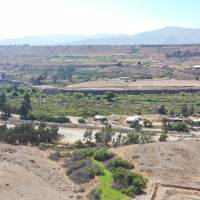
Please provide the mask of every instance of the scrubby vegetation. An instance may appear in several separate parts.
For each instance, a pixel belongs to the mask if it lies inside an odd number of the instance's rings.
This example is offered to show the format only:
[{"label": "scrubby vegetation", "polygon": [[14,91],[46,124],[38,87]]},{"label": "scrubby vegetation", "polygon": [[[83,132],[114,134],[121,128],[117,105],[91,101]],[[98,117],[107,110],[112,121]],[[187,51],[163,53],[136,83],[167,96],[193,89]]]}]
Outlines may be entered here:
[{"label": "scrubby vegetation", "polygon": [[45,119],[50,117],[71,115],[75,116],[88,117],[93,116],[98,113],[101,113],[102,115],[113,114],[126,114],[130,115],[134,113],[155,113],[166,114],[173,109],[173,115],[182,114],[182,110],[183,106],[187,106],[188,110],[191,111],[200,112],[199,93],[192,94],[188,93],[172,94],[143,94],[139,95],[111,94],[100,95],[77,93],[74,94],[70,93],[65,93],[47,94],[40,91],[36,91],[28,87],[22,86],[17,87],[17,91],[14,86],[10,85],[1,85],[0,90],[5,92],[4,93],[7,98],[7,103],[15,110],[19,110],[19,109],[26,93],[30,95],[30,97],[32,110],[30,110],[31,116],[37,119]]},{"label": "scrubby vegetation", "polygon": [[135,195],[142,194],[143,192],[143,190],[146,186],[146,181],[142,175],[131,172],[125,169],[121,168],[122,169],[116,169],[113,173],[113,187],[122,191],[122,193],[126,194],[126,195],[134,197]]},{"label": "scrubby vegetation", "polygon": [[133,169],[134,167],[134,165],[125,160],[121,158],[115,157],[117,158],[114,158],[110,160],[106,163],[106,167],[110,170],[115,170],[119,168],[129,169]]},{"label": "scrubby vegetation", "polygon": [[94,159],[98,161],[105,161],[113,157],[113,154],[109,152],[105,149],[101,149],[97,150],[94,154]]},{"label": "scrubby vegetation", "polygon": [[0,141],[6,142],[12,144],[22,144],[26,145],[27,144],[38,145],[41,143],[50,143],[50,144],[54,143],[59,139],[58,128],[56,127],[47,128],[45,125],[46,124],[40,124],[40,125],[37,130],[32,124],[23,124],[12,128],[7,128],[6,125],[0,126]]},{"label": "scrubby vegetation", "polygon": [[[114,200],[118,199],[119,200],[123,200],[128,199],[126,195],[131,196],[131,197],[137,194],[141,194],[146,185],[146,180],[142,177],[144,176],[128,171],[133,169],[134,165],[125,160],[121,158],[117,157],[112,158],[114,155],[104,148],[90,148],[76,149],[72,151],[72,152],[66,160],[66,166],[67,168],[66,173],[69,177],[71,179],[76,183],[81,184],[88,182],[96,176],[100,176],[100,183],[96,189],[92,190],[88,197],[89,199]],[[119,182],[119,177],[124,178],[124,182]],[[130,181],[127,180],[130,179]]]}]

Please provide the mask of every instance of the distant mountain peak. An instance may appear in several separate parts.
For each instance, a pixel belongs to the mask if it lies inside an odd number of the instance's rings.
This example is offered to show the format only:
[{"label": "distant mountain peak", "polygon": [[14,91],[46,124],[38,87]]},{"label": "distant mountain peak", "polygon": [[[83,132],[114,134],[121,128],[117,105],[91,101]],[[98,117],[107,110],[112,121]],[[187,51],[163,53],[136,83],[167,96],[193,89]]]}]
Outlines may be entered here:
[{"label": "distant mountain peak", "polygon": [[200,44],[200,29],[185,28],[173,26],[167,26],[160,29],[140,33],[130,36],[131,35],[115,34],[97,34],[93,36],[77,35],[60,35],[38,36],[28,37],[4,40],[0,40],[0,45],[20,45],[24,44],[37,45],[131,45],[138,44],[136,45],[143,44],[149,45],[156,44]]}]

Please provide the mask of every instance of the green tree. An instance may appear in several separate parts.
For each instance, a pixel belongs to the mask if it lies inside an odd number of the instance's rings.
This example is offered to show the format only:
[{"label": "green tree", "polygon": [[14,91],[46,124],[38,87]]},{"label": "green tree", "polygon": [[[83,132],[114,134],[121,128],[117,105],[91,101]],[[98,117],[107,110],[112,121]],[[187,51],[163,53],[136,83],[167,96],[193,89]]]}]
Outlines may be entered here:
[{"label": "green tree", "polygon": [[105,94],[105,99],[106,97],[107,101],[112,102],[114,97],[116,96],[115,93],[111,92],[112,91],[107,91]]},{"label": "green tree", "polygon": [[167,118],[163,118],[162,121],[162,129],[164,133],[167,133],[168,131],[168,119]]},{"label": "green tree", "polygon": [[87,129],[84,134],[83,137],[87,144],[90,143],[91,143],[92,139],[93,139],[92,134],[93,136],[93,133],[92,129]]},{"label": "green tree", "polygon": [[166,115],[167,113],[167,109],[166,111],[165,105],[161,105],[158,109],[158,113],[162,115]]},{"label": "green tree", "polygon": [[96,133],[95,136],[96,142],[98,143],[102,143],[106,146],[108,146],[108,145],[112,140],[112,136],[113,138],[114,133],[112,129],[112,126],[108,124],[101,130],[102,131]]},{"label": "green tree", "polygon": [[165,142],[166,141],[168,137],[167,133],[162,133],[159,138],[160,143],[161,142]]},{"label": "green tree", "polygon": [[131,128],[135,128],[136,132],[138,132],[138,133],[142,131],[142,125],[139,120],[134,120],[136,121],[131,122],[130,126]]},{"label": "green tree", "polygon": [[6,103],[3,108],[2,111],[5,117],[7,117],[11,116],[12,110],[13,108],[7,103]]},{"label": "green tree", "polygon": [[182,105],[181,112],[182,116],[185,118],[189,116],[189,113],[188,108],[185,104],[183,107]]},{"label": "green tree", "polygon": [[3,109],[6,103],[7,102],[6,97],[4,92],[1,92],[0,97],[0,109],[2,112],[2,116],[3,114]]},{"label": "green tree", "polygon": [[146,144],[152,142],[151,136],[147,134],[146,135],[143,131],[142,133],[140,133],[139,139],[139,143],[142,144]]},{"label": "green tree", "polygon": [[31,95],[27,94],[25,95],[20,108],[19,111],[20,116],[22,119],[26,119],[29,113],[32,109],[30,98],[30,96]]}]

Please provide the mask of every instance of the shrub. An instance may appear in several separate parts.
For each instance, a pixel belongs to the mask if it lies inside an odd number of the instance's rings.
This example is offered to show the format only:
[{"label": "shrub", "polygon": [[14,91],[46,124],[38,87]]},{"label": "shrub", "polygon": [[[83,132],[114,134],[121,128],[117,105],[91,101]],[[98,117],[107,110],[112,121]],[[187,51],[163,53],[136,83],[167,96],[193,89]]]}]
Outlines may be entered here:
[{"label": "shrub", "polygon": [[100,161],[104,161],[109,159],[113,157],[113,154],[108,152],[106,149],[101,149],[97,150],[94,154],[94,159]]},{"label": "shrub", "polygon": [[80,149],[73,151],[71,158],[71,159],[75,161],[78,160],[85,159],[93,156],[97,150],[96,148],[86,148],[84,149]]},{"label": "shrub", "polygon": [[76,149],[80,149],[85,147],[85,146],[81,140],[78,140],[74,142],[73,147]]},{"label": "shrub", "polygon": [[119,168],[129,169],[133,169],[134,167],[134,165],[133,164],[128,162],[128,161],[118,157],[119,158],[114,158],[107,163],[106,166],[109,170],[113,170]]},{"label": "shrub", "polygon": [[89,195],[89,197],[88,195],[89,200],[101,200],[101,196],[102,192],[100,189],[96,188],[97,189],[93,189]]},{"label": "shrub", "polygon": [[134,129],[138,132],[141,132],[142,128],[142,125],[141,125],[139,120],[138,120],[131,122],[130,125],[131,128],[136,128]]},{"label": "shrub", "polygon": [[56,161],[60,159],[61,157],[61,156],[60,152],[56,151],[57,152],[51,152],[48,157],[50,159]]},{"label": "shrub", "polygon": [[82,93],[75,93],[73,94],[74,98],[79,99],[80,99],[84,98],[84,94]]},{"label": "shrub", "polygon": [[182,131],[187,132],[188,130],[187,125],[185,123],[181,122],[174,122],[176,123],[172,123],[171,126],[172,131],[179,131],[177,132],[181,131],[180,132]]},{"label": "shrub", "polygon": [[152,140],[151,136],[143,132],[141,134],[140,132],[139,141],[140,144],[145,144],[153,142],[152,141]]},{"label": "shrub", "polygon": [[113,172],[113,187],[120,190],[125,194],[133,197],[138,194],[141,194],[146,186],[146,181],[142,175],[128,171],[129,170],[124,169],[120,168],[122,169],[118,169]]},{"label": "shrub", "polygon": [[73,183],[80,184],[86,183],[88,182],[95,177],[95,176],[94,172],[89,168],[85,167],[72,172],[69,176],[71,180],[72,179],[75,182]]},{"label": "shrub", "polygon": [[167,139],[168,135],[166,133],[162,133],[159,138],[160,143],[161,142],[165,142]]},{"label": "shrub", "polygon": [[144,120],[144,122],[143,123],[145,128],[152,128],[153,126],[152,122],[148,120]]},{"label": "shrub", "polygon": [[131,133],[128,133],[127,135],[127,139],[126,144],[138,144],[139,143],[139,139],[140,135],[139,133],[133,133],[135,132]]},{"label": "shrub", "polygon": [[68,167],[67,172],[66,170],[67,175],[71,174],[72,172],[81,168],[86,167],[91,165],[91,161],[88,159],[84,159],[82,160],[73,162],[75,161],[71,160],[72,161],[68,163]]},{"label": "shrub", "polygon": [[166,111],[165,105],[162,105],[158,107],[157,110],[158,114],[165,115],[167,114],[167,109]]},{"label": "shrub", "polygon": [[78,123],[82,123],[80,124],[86,123],[84,118],[80,118],[79,120],[78,118]]},{"label": "shrub", "polygon": [[80,184],[85,183],[89,181],[95,177],[103,174],[103,171],[95,164],[89,159],[84,159],[79,161],[75,161],[71,159],[70,160],[67,165],[68,167],[66,173],[75,183],[79,183]]}]

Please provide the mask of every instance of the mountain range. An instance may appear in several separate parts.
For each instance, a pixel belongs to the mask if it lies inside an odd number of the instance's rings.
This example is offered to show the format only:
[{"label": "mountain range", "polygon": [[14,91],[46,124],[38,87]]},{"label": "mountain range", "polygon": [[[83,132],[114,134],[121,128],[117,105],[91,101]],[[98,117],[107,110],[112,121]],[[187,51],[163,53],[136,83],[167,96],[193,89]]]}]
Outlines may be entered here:
[{"label": "mountain range", "polygon": [[34,45],[141,45],[154,45],[161,44],[165,45],[170,44],[200,44],[200,29],[183,28],[177,27],[167,27],[152,31],[144,32],[133,35],[121,35],[103,34],[99,34],[91,36],[83,35],[55,35],[39,36],[35,36],[19,38],[8,39],[4,40],[0,40],[0,45],[21,45],[25,44]]}]

